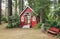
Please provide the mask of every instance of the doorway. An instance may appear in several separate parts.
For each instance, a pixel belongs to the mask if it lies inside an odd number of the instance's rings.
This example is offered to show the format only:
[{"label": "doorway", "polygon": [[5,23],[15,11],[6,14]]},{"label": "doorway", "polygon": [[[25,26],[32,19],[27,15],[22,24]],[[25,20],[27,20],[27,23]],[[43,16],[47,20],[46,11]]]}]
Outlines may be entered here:
[{"label": "doorway", "polygon": [[30,25],[31,15],[28,13],[27,12],[24,16],[25,25]]}]

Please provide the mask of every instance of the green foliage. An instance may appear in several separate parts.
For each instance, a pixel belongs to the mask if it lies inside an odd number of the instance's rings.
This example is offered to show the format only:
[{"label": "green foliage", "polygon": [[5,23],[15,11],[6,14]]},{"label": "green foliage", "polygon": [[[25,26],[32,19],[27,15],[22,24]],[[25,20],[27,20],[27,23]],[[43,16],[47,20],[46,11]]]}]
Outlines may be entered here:
[{"label": "green foliage", "polygon": [[59,4],[54,6],[55,7],[53,11],[50,11],[50,10],[46,8],[45,10],[46,16],[45,14],[46,18],[46,23],[49,27],[54,26],[52,27],[60,28],[60,13],[59,15],[60,11],[60,5]]},{"label": "green foliage", "polygon": [[1,20],[3,22],[7,22],[7,19],[3,14]]},{"label": "green foliage", "polygon": [[[53,3],[50,0],[33,0],[31,1],[31,0],[28,0],[30,6],[38,14],[39,14],[40,17],[40,14],[39,13],[43,13],[44,16],[42,16],[41,18],[44,18],[45,19],[45,22],[47,27],[50,27],[53,26],[53,27],[56,27],[56,28],[60,26],[60,4],[56,4],[56,1],[54,1],[55,4],[54,5],[54,10],[53,11],[51,11],[51,7]],[[40,25],[40,23],[38,23],[37,27],[41,27],[39,26]],[[41,12],[42,9],[45,11]],[[57,22],[55,23],[55,22]],[[44,12],[44,13],[43,13]],[[56,26],[57,26],[57,27]]]},{"label": "green foliage", "polygon": [[51,0],[31,0],[33,1],[29,0],[28,1],[30,6],[38,15],[40,19],[39,18],[40,22],[44,22],[42,21],[47,19],[47,15],[48,15],[50,11],[49,12],[50,7],[49,9],[50,3],[49,1]]},{"label": "green foliage", "polygon": [[45,9],[45,7],[49,5],[49,0],[31,0],[33,1],[29,0],[28,1],[30,6],[37,14],[40,13],[40,9],[43,8],[41,9]]},{"label": "green foliage", "polygon": [[47,26],[45,26],[49,28],[50,27],[60,28],[60,24],[59,26],[58,23],[55,21],[46,21]]},{"label": "green foliage", "polygon": [[1,21],[6,22],[7,22],[7,18],[6,17],[2,17],[1,20]]},{"label": "green foliage", "polygon": [[15,14],[17,15],[11,16],[10,15],[10,20],[11,20],[8,24],[7,28],[9,28],[20,27],[20,23],[19,19],[20,21],[19,15]]},{"label": "green foliage", "polygon": [[36,26],[37,29],[41,28],[42,23],[38,23]]}]

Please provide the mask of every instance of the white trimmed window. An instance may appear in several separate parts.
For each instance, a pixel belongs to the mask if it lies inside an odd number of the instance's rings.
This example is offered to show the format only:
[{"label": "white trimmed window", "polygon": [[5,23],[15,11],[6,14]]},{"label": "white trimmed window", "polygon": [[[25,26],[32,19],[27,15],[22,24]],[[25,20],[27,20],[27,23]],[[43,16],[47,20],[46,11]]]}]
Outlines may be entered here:
[{"label": "white trimmed window", "polygon": [[36,21],[36,17],[34,15],[32,18],[33,21]]},{"label": "white trimmed window", "polygon": [[23,23],[24,21],[24,17],[22,15],[21,20]]}]

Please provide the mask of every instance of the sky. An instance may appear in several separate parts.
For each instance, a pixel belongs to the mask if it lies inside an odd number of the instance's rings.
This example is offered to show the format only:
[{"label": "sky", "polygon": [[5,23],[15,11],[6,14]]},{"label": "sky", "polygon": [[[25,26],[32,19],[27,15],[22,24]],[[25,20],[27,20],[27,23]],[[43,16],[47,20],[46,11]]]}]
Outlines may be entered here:
[{"label": "sky", "polygon": [[[6,0],[2,0],[2,9],[6,9],[4,8],[7,7],[6,2]],[[29,6],[28,1],[26,0],[24,0],[24,6]],[[54,6],[50,7],[53,8],[54,8]],[[57,2],[59,1],[57,0],[56,0]],[[50,0],[53,1],[55,0]],[[14,2],[14,1],[13,0],[13,2]]]},{"label": "sky", "polygon": [[2,9],[5,9],[6,5],[6,0],[2,0]]},{"label": "sky", "polygon": [[[5,9],[6,5],[6,0],[2,0],[2,9]],[[29,5],[27,0],[24,0],[24,6],[28,6]],[[14,2],[14,1],[13,0],[13,2]]]}]

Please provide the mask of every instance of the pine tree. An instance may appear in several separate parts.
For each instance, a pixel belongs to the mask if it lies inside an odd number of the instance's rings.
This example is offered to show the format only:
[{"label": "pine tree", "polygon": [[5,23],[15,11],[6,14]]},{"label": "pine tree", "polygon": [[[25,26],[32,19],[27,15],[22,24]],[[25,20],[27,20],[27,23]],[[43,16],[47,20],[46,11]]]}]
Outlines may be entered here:
[{"label": "pine tree", "polygon": [[11,21],[10,16],[12,16],[12,0],[8,0],[8,19],[10,24],[11,22],[11,27],[12,25],[12,19]]},{"label": "pine tree", "polygon": [[11,16],[12,14],[12,0],[8,0],[8,15]]},{"label": "pine tree", "polygon": [[15,0],[15,14],[17,14],[17,0]]},{"label": "pine tree", "polygon": [[0,0],[0,25],[1,23],[1,1],[3,0]]}]

